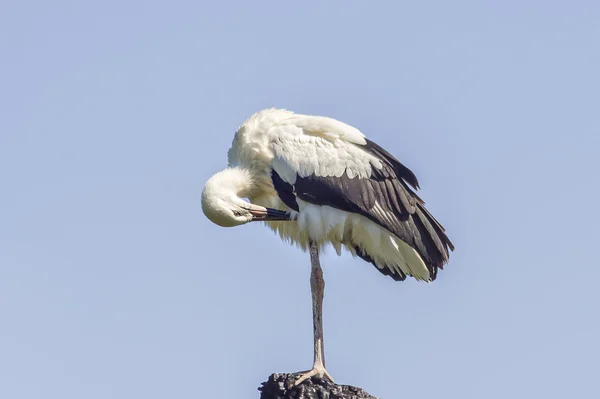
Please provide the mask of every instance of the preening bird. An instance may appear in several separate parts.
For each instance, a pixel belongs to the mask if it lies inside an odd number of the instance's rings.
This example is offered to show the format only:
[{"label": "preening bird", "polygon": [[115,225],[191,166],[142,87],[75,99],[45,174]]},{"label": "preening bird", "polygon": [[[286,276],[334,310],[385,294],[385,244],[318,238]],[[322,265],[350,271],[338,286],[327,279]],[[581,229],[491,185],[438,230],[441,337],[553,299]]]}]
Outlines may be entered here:
[{"label": "preening bird", "polygon": [[311,261],[311,285],[314,335],[314,368],[298,377],[297,384],[312,376],[333,380],[325,368],[322,321],[324,282],[318,254],[325,245],[331,244],[340,256],[342,248],[374,265],[378,271],[400,282],[408,276],[424,281],[434,281],[438,271],[449,261],[449,251],[455,249],[441,224],[431,215],[415,192],[420,187],[415,174],[383,148],[368,139],[358,129],[328,117],[302,115],[279,109],[267,109],[253,115],[238,128],[228,153],[229,167],[213,175],[206,183],[202,193],[202,209],[208,219],[220,226],[231,227],[262,220],[283,239],[309,252]]}]

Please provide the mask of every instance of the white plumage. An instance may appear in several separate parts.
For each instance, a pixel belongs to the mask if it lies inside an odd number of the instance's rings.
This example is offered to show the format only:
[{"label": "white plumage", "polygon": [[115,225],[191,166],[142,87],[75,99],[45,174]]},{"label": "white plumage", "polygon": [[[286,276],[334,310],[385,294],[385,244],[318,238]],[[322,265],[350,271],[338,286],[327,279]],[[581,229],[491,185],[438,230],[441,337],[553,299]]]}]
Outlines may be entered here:
[{"label": "white plumage", "polygon": [[[408,185],[418,188],[418,181],[412,172],[386,151],[366,138],[358,129],[331,118],[301,115],[286,110],[268,109],[252,115],[236,132],[228,155],[229,167],[208,180],[202,195],[203,210],[209,219],[222,226],[234,226],[257,220],[263,221],[284,239],[306,250],[310,248],[313,261],[313,306],[319,299],[319,281],[318,249],[330,243],[340,255],[343,249],[373,264],[383,273],[399,281],[410,275],[419,280],[430,281],[436,278],[437,271],[448,259],[448,251],[453,247],[443,228],[424,207],[424,203]],[[315,335],[315,364],[312,375],[327,375],[322,357],[322,337]],[[312,309],[319,313],[314,325],[320,324],[320,309]]]}]

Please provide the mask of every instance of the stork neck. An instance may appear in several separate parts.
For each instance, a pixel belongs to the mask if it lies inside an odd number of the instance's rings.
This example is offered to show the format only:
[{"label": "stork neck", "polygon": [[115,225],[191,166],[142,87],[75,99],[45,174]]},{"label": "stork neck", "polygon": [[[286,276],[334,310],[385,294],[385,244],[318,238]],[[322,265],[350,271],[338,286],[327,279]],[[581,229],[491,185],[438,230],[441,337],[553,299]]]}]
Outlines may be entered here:
[{"label": "stork neck", "polygon": [[211,191],[224,195],[234,195],[240,198],[246,198],[252,194],[253,182],[252,174],[247,169],[236,167],[231,167],[223,170],[214,175],[207,183],[206,186]]}]

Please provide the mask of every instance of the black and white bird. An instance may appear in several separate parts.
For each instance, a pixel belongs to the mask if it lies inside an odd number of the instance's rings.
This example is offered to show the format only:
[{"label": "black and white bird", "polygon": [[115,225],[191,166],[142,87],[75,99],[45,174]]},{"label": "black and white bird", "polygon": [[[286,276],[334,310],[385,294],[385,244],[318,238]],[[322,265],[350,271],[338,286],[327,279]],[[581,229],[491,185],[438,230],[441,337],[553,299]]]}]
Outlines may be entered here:
[{"label": "black and white bird", "polygon": [[455,249],[441,224],[431,215],[415,192],[420,187],[416,175],[388,152],[367,138],[358,129],[328,117],[302,115],[279,109],[266,109],[251,116],[236,132],[228,155],[229,167],[217,173],[208,180],[202,193],[202,208],[207,218],[219,226],[230,227],[262,220],[283,239],[309,251],[312,266],[310,282],[313,302],[314,354],[313,368],[299,377],[297,384],[312,376],[332,378],[325,369],[322,322],[322,307],[324,284],[318,251],[330,243],[340,256],[342,248],[374,265],[378,271],[398,281],[405,280],[407,276],[423,281],[434,281],[438,272],[449,260],[449,251]]}]

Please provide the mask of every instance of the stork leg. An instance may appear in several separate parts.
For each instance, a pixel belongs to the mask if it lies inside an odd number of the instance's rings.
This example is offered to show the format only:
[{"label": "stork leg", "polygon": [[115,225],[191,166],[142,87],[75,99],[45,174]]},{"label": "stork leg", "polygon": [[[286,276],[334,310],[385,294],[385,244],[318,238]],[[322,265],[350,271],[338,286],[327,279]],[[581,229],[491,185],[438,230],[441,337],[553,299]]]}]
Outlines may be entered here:
[{"label": "stork leg", "polygon": [[310,241],[310,247],[311,269],[311,277],[310,282],[312,298],[313,323],[314,341],[314,361],[313,368],[299,377],[295,384],[296,385],[314,376],[321,378],[326,377],[333,382],[333,379],[325,369],[323,337],[322,314],[322,309],[325,281],[324,283],[323,274],[319,259],[319,248],[317,243]]}]

